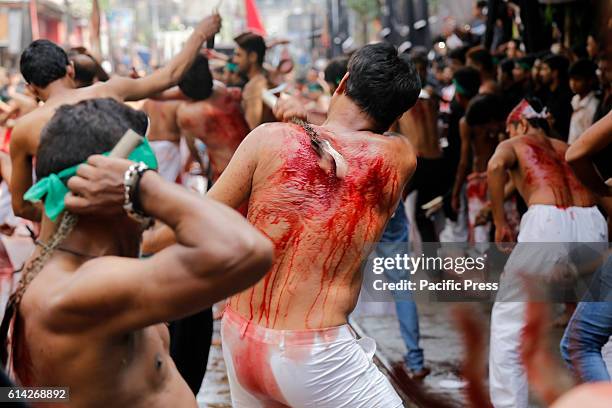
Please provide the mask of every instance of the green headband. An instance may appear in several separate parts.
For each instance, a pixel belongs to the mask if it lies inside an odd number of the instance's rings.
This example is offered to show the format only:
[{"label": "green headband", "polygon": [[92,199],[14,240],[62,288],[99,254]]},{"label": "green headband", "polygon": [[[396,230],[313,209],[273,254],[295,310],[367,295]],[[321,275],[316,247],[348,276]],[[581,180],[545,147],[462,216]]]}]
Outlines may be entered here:
[{"label": "green headband", "polygon": [[464,87],[459,84],[455,79],[451,80],[455,87],[455,92],[461,95],[465,96],[469,96],[468,92],[466,91]]},{"label": "green headband", "polygon": [[[69,190],[66,184],[69,179],[76,175],[77,169],[82,163],[60,171],[58,174],[53,173],[34,184],[24,195],[24,199],[31,202],[39,202],[44,200],[44,206],[47,217],[54,221],[64,211],[65,207],[64,198],[68,194]],[[143,139],[143,143],[136,147],[129,156],[129,160],[136,162],[143,162],[152,169],[157,169],[158,165],[155,155],[147,139]],[[111,152],[102,154],[107,157]]]},{"label": "green headband", "polygon": [[533,67],[527,63],[523,62],[519,62],[517,63],[523,70],[527,71],[531,69]]}]

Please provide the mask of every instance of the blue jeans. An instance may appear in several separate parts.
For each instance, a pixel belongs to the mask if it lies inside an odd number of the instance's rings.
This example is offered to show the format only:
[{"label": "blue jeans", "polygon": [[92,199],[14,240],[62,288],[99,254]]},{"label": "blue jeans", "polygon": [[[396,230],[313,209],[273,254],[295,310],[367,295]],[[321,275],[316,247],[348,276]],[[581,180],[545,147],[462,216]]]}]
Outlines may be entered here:
[{"label": "blue jeans", "polygon": [[612,334],[612,256],[609,256],[596,277],[596,289],[599,293],[595,299],[600,301],[580,301],[567,327],[561,342],[561,353],[563,358],[572,371],[585,382],[611,381],[607,368],[601,354],[602,349]]},{"label": "blue jeans", "polygon": [[[423,367],[424,360],[423,351],[419,346],[419,339],[420,339],[417,307],[414,301],[407,298],[404,292],[398,293],[397,291],[394,295],[396,309],[400,326],[400,332],[408,352],[404,358],[406,366],[411,370],[416,371],[420,371]],[[403,201],[399,205],[393,216],[388,223],[381,239],[382,244],[377,250],[378,256],[394,258],[398,254],[402,255],[408,253],[408,242],[409,238],[408,227],[408,220],[406,216]],[[397,282],[403,279],[409,279],[410,275],[408,271],[394,269],[385,271],[385,275],[389,282]]]}]

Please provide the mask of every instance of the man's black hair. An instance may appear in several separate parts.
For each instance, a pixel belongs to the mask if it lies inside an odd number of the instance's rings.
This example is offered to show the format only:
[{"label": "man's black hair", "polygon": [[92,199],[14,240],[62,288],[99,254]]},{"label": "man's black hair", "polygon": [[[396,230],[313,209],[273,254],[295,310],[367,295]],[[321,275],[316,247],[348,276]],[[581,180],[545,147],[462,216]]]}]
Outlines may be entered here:
[{"label": "man's black hair", "polygon": [[260,36],[251,32],[247,32],[237,36],[234,40],[240,48],[244,49],[248,53],[255,52],[257,55],[257,61],[260,66],[263,65],[264,60],[266,51],[266,45],[264,39]]},{"label": "man's black hair", "polygon": [[92,58],[85,54],[71,53],[69,57],[70,61],[74,64],[75,74],[74,78],[78,85],[78,86],[82,87],[91,86],[94,82],[97,72],[97,64]]},{"label": "man's black hair", "polygon": [[336,86],[338,86],[340,82],[345,75],[348,70],[348,58],[344,57],[336,57],[330,61],[324,71],[324,78],[326,82],[333,84]]},{"label": "man's black hair", "polygon": [[68,57],[65,51],[55,43],[47,40],[36,40],[29,45],[23,52],[20,59],[20,70],[26,82],[44,89],[51,83],[66,76],[69,63]]},{"label": "man's black hair", "polygon": [[105,82],[110,79],[107,73],[93,56],[83,47],[73,47],[68,53],[69,61],[73,62],[75,74],[74,73],[74,78],[78,86],[83,87],[89,86],[93,84],[95,79],[101,82]]},{"label": "man's black hair", "polygon": [[487,1],[485,0],[481,0],[476,2],[476,7],[480,9],[487,7]]},{"label": "man's black hair", "polygon": [[473,126],[483,125],[494,122],[504,122],[506,115],[505,111],[502,107],[503,103],[499,96],[492,94],[481,94],[473,98],[468,105],[465,116],[468,125]]},{"label": "man's black hair", "polygon": [[178,85],[182,92],[191,99],[198,100],[205,100],[212,94],[213,88],[213,80],[209,65],[208,59],[202,55],[198,55],[190,68],[180,81]]},{"label": "man's black hair", "polygon": [[466,58],[471,60],[481,67],[484,71],[488,72],[492,72],[494,68],[493,58],[491,54],[488,50],[481,46],[477,46],[470,49],[467,53]]},{"label": "man's black hair", "polygon": [[452,60],[456,60],[460,62],[462,64],[460,65],[465,65],[466,61],[466,57],[467,49],[466,47],[461,47],[453,49],[448,53],[448,59]]},{"label": "man's black hair", "polygon": [[502,72],[511,76],[512,76],[512,71],[514,67],[514,61],[511,59],[505,58],[507,59],[504,59],[500,62],[499,67],[501,68]]},{"label": "man's black hair", "polygon": [[586,80],[591,80],[596,78],[597,65],[590,60],[586,59],[582,59],[577,61],[570,67],[569,72],[569,77],[574,78]]},{"label": "man's black hair", "polygon": [[557,71],[560,80],[567,78],[569,64],[569,60],[565,57],[561,55],[551,55],[543,60],[542,62],[550,67],[551,71]]},{"label": "man's black hair", "polygon": [[147,117],[143,112],[135,110],[111,98],[86,100],[73,105],[64,105],[60,107],[41,132],[40,142],[36,157],[36,174],[39,179],[86,161],[89,156],[111,151],[127,130],[131,129],[142,136],[146,134],[147,124]]},{"label": "man's black hair", "polygon": [[458,93],[467,98],[471,98],[478,94],[481,83],[480,75],[479,71],[472,67],[464,67],[457,70],[454,74],[453,79],[459,86],[461,90],[457,89]]},{"label": "man's black hair", "polygon": [[387,130],[395,120],[416,103],[421,89],[420,79],[413,64],[400,58],[394,46],[388,43],[379,43],[364,46],[355,52],[349,62],[348,70],[349,74],[345,93],[351,99],[368,115],[376,122],[380,129]]}]

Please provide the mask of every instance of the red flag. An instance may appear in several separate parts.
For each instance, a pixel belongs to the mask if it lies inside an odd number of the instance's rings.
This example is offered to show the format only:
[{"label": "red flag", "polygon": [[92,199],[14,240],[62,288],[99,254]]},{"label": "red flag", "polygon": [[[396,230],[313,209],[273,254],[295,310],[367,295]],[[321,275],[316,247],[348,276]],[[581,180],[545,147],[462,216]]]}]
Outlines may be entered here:
[{"label": "red flag", "polygon": [[245,0],[246,15],[247,25],[247,31],[250,31],[265,37],[267,35],[260,16],[255,0]]}]

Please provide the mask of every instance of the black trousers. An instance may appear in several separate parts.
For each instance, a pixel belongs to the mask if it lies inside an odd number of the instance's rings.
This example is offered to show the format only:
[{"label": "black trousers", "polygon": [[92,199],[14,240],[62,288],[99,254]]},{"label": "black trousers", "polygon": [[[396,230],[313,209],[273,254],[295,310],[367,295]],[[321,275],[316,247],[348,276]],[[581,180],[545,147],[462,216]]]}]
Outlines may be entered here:
[{"label": "black trousers", "polygon": [[170,335],[170,354],[180,374],[187,383],[194,394],[197,395],[205,375],[212,338],[213,330],[213,320],[212,309],[210,308],[183,319],[171,322],[169,327]]}]

